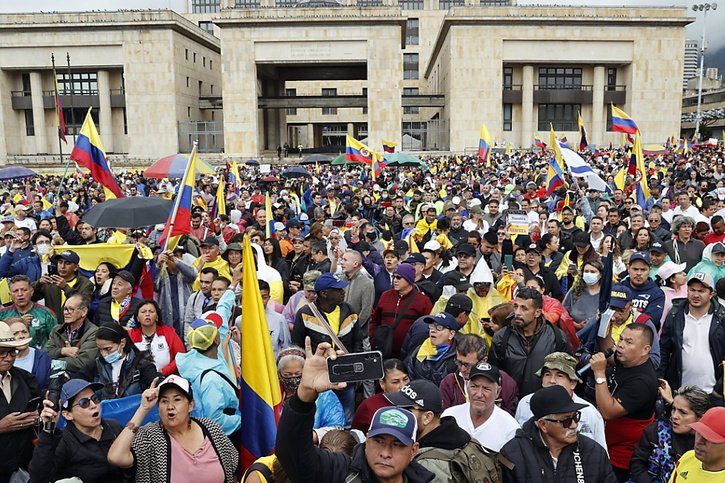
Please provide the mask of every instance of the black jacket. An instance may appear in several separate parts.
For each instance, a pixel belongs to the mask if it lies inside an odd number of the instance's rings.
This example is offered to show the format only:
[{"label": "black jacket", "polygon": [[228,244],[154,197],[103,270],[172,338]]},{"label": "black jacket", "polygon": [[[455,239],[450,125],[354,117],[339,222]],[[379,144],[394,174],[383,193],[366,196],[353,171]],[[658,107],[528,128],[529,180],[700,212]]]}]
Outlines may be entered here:
[{"label": "black jacket", "polygon": [[470,434],[458,426],[454,417],[448,416],[440,419],[440,425],[435,429],[418,440],[420,449],[431,447],[449,450],[461,448],[467,444],[471,439]]},{"label": "black jacket", "polygon": [[119,483],[133,480],[124,478],[124,472],[119,468],[112,466],[107,460],[108,450],[122,430],[121,424],[114,420],[102,420],[103,433],[98,441],[82,433],[71,423],[61,432],[57,432],[53,434],[43,431],[39,432],[38,443],[35,448],[29,469],[31,480],[36,483],[46,483],[75,476],[79,478],[85,483]]},{"label": "black jacket", "polygon": [[[93,321],[95,325],[100,326],[107,323],[116,323],[112,317],[111,312],[112,297],[105,297],[100,300]],[[120,318],[120,325],[125,327],[133,317],[142,300],[136,297],[131,297],[128,309],[124,313]]]},{"label": "black jacket", "polygon": [[[685,314],[688,309],[688,301],[684,299],[674,302],[671,310],[664,324],[660,341],[660,349],[661,361],[658,370],[658,375],[665,378],[674,391],[682,385],[682,354],[683,336],[685,321]],[[725,308],[713,299],[710,310],[712,317],[709,333],[709,346],[717,381],[714,388],[723,388],[723,369],[722,362],[725,358]]]},{"label": "black jacket", "polygon": [[[320,324],[308,305],[306,305],[299,309],[295,317],[294,327],[291,333],[291,339],[292,343],[300,347],[304,347],[306,336],[310,336],[313,352],[320,342],[333,342],[324,327]],[[363,348],[362,343],[364,336],[361,329],[361,324],[356,313],[348,303],[344,302],[340,305],[339,329],[337,335],[350,353],[362,352]],[[321,315],[327,319],[327,314],[315,303]]]},{"label": "black jacket", "polygon": [[[378,481],[367,463],[363,444],[359,444],[355,449],[352,458],[342,453],[326,452],[315,447],[312,440],[312,431],[316,407],[314,403],[304,403],[295,395],[288,400],[284,407],[277,431],[276,448],[277,457],[293,483],[343,483],[350,476],[350,481],[357,481],[365,483],[374,483]],[[403,472],[408,483],[426,483],[433,480],[434,475],[416,462],[411,462]]]},{"label": "black jacket", "polygon": [[418,346],[407,355],[406,361],[406,365],[411,380],[424,379],[432,382],[439,387],[444,377],[457,371],[456,358],[456,345],[455,338],[446,353],[437,360],[418,360],[417,355],[421,348],[422,344]]},{"label": "black jacket", "polygon": [[541,379],[534,374],[543,366],[544,358],[552,352],[563,352],[572,353],[570,346],[561,330],[541,317],[537,323],[541,324],[535,334],[529,338],[528,349],[523,336],[511,326],[504,328],[494,334],[491,350],[488,361],[508,373],[517,383],[520,397],[533,393],[541,386]]},{"label": "black jacket", "polygon": [[[19,468],[26,468],[32,456],[33,449],[32,442],[34,438],[34,431],[32,427],[0,434],[0,473],[0,477],[14,472]],[[26,413],[26,406],[31,399],[41,396],[35,377],[30,373],[22,369],[12,367],[9,372],[11,376],[11,399],[9,404],[0,390],[0,419],[14,412]]]},{"label": "black jacket", "polygon": [[578,483],[574,453],[578,450],[584,477],[584,481],[588,483],[617,483],[617,479],[609,462],[607,453],[598,443],[586,436],[578,435],[576,444],[572,444],[564,448],[559,456],[555,470],[549,450],[545,445],[532,417],[516,433],[515,437],[501,448],[500,454],[513,464],[512,468],[502,465],[504,483]]}]

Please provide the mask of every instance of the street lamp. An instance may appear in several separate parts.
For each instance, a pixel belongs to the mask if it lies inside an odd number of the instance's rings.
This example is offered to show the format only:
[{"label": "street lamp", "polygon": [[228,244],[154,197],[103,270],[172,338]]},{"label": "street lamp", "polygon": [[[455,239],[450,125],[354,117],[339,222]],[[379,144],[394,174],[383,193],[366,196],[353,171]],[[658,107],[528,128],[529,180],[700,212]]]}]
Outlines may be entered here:
[{"label": "street lamp", "polygon": [[702,4],[696,4],[692,6],[693,12],[703,11],[703,25],[701,42],[700,47],[700,67],[698,88],[697,109],[695,132],[695,139],[699,140],[699,134],[701,118],[702,84],[703,86],[704,68],[705,44],[707,12],[710,10],[716,11],[717,7],[717,3],[706,3]]}]

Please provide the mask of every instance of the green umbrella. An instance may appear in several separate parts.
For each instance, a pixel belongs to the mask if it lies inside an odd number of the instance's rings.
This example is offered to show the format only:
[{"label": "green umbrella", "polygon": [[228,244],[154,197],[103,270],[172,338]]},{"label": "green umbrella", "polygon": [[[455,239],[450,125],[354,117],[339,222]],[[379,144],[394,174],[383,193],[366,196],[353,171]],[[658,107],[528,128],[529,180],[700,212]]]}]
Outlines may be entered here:
[{"label": "green umbrella", "polygon": [[398,153],[391,153],[386,155],[387,166],[397,167],[396,166],[418,167],[422,168],[427,169],[427,165],[422,161],[418,158],[406,153],[400,152]]}]

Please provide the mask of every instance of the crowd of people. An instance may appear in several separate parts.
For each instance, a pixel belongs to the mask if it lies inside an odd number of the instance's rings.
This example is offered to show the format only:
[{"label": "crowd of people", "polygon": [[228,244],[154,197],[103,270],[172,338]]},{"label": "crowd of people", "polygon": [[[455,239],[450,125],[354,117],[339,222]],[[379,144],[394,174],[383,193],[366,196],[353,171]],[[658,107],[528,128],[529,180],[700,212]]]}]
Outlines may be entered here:
[{"label": "crowd of people", "polygon": [[[722,147],[702,146],[687,154],[672,151],[646,159],[646,174],[614,180],[628,161],[624,148],[583,155],[609,187],[605,193],[589,187],[585,178],[566,177],[564,184],[550,191],[547,177],[549,152],[525,151],[493,156],[489,164],[467,157],[427,157],[426,166],[384,169],[376,178],[365,165],[309,166],[307,174],[285,178],[281,164],[268,173],[246,165],[237,181],[224,169],[198,178],[188,233],[168,248],[163,239],[164,226],[99,228],[84,221],[84,214],[105,200],[103,188],[91,178],[46,176],[7,184],[0,192],[0,301],[0,449],[0,482],[299,482],[637,482],[725,481],[725,409],[723,405],[723,362],[725,358],[725,170]],[[251,427],[239,410],[244,236],[253,246],[259,291],[263,302],[283,400],[275,453],[261,457],[249,468],[240,467],[240,436]],[[330,384],[326,358],[372,350],[382,353],[383,378],[354,384]],[[179,181],[149,179],[136,172],[116,173],[125,196],[174,197]],[[135,401],[126,421],[106,419],[101,412],[109,400]],[[126,245],[131,256],[121,267],[116,256],[103,258],[104,243],[110,252]],[[637,201],[639,183],[647,183],[650,197]],[[89,244],[97,247],[92,268],[86,258]]]}]

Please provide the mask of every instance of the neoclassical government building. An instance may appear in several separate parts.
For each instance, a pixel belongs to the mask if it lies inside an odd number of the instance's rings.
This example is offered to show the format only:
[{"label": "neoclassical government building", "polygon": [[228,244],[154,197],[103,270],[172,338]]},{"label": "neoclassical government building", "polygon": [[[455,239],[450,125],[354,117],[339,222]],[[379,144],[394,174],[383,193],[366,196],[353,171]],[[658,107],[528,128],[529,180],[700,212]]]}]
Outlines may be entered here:
[{"label": "neoclassical government building", "polygon": [[[686,25],[692,21],[685,8],[523,6],[509,0],[190,0],[186,14],[163,10],[0,15],[0,163],[18,163],[58,156],[54,87],[56,79],[69,131],[77,131],[90,105],[107,152],[119,157],[141,161],[190,150],[192,140],[198,139],[201,153],[243,159],[274,151],[283,144],[338,151],[348,133],[379,149],[382,140],[394,141],[404,150],[472,151],[477,144],[481,125],[485,124],[495,141],[519,147],[531,147],[535,135],[548,136],[549,126],[576,139],[577,113],[581,113],[592,144],[619,143],[622,135],[610,131],[610,103],[627,111],[641,128],[645,142],[661,142],[679,130]],[[73,140],[61,148],[69,153]],[[55,57],[55,80],[50,57]]]}]

